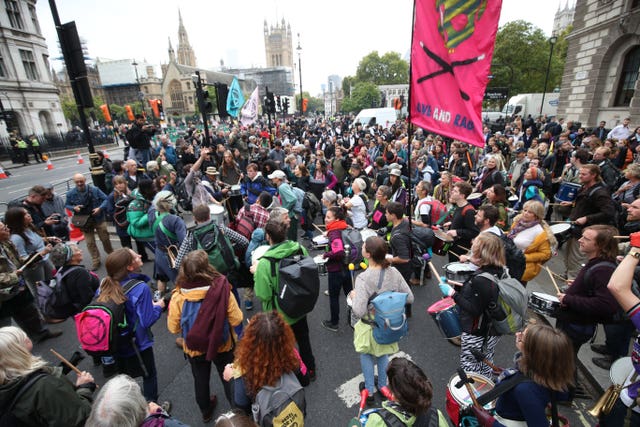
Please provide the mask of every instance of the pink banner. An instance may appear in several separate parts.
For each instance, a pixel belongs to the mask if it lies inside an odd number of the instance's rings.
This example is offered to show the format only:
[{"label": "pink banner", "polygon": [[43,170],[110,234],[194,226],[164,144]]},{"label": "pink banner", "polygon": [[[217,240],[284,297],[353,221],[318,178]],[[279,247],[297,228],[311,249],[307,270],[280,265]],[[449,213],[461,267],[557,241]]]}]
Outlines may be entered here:
[{"label": "pink banner", "polygon": [[502,0],[415,0],[415,22],[412,41],[409,119],[412,123],[427,130],[481,147],[485,144],[482,129],[481,111],[483,98],[488,79]]}]

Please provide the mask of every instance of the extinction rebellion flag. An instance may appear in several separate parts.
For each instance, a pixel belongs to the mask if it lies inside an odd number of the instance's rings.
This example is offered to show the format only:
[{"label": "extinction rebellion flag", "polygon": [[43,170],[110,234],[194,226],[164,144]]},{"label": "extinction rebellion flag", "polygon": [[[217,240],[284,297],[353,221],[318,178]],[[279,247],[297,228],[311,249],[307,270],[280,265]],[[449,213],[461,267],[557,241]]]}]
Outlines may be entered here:
[{"label": "extinction rebellion flag", "polygon": [[501,7],[501,0],[415,0],[414,25],[412,38],[409,119],[411,123],[430,131],[481,147],[485,144],[482,132],[481,112],[483,96],[488,80]]}]

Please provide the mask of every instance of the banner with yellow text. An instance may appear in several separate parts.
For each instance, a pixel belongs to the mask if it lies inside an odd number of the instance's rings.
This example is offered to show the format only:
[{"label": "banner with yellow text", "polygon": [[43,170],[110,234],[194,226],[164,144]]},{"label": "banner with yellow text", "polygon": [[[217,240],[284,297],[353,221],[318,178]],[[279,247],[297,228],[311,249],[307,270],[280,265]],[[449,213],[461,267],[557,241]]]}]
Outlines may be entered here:
[{"label": "banner with yellow text", "polygon": [[501,0],[415,0],[415,12],[411,54],[410,98],[409,115],[410,122],[427,130],[481,147],[485,144],[482,129],[481,111],[483,98],[488,80],[501,7]]}]

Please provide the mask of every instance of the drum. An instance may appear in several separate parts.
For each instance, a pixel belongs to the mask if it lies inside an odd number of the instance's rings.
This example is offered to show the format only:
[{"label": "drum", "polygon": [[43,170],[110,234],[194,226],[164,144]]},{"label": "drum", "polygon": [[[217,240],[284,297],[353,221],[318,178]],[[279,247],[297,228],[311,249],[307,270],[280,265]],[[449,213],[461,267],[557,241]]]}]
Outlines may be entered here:
[{"label": "drum", "polygon": [[513,195],[508,198],[508,201],[509,205],[512,209],[515,206],[519,199],[517,195]]},{"label": "drum", "polygon": [[433,245],[432,250],[434,254],[442,256],[446,255],[453,243],[454,239],[443,231],[441,230],[434,230],[434,234],[436,238]]},{"label": "drum", "polygon": [[213,222],[219,226],[228,224],[228,220],[227,213],[224,207],[220,205],[214,204],[209,204],[210,215]]},{"label": "drum", "polygon": [[354,328],[359,319],[353,314],[352,308],[353,302],[349,295],[346,298],[346,302],[348,307],[347,311],[348,313],[349,323],[352,328]]},{"label": "drum", "polygon": [[559,244],[560,245],[566,242],[571,236],[571,223],[560,223],[558,224],[554,224],[550,226],[551,231],[555,236]]},{"label": "drum", "polygon": [[627,378],[634,370],[634,368],[632,364],[631,357],[622,357],[613,362],[610,369],[610,377],[612,384],[622,386]]},{"label": "drum", "polygon": [[240,185],[232,185],[230,188],[230,196],[233,196],[240,195],[240,191],[241,187]]},{"label": "drum", "polygon": [[560,308],[560,303],[559,299],[555,296],[539,292],[532,292],[529,297],[528,303],[528,307],[532,309],[535,312],[542,315],[549,316],[553,317],[558,309]]},{"label": "drum", "polygon": [[459,309],[451,297],[446,297],[431,305],[427,310],[428,314],[430,314],[443,336],[447,338],[452,338],[459,337],[462,332],[459,317]]},{"label": "drum", "polygon": [[[460,380],[459,376],[456,374],[451,377],[448,383],[446,394],[446,411],[455,426],[459,425],[459,417],[460,409],[472,405],[473,403],[465,385],[458,388],[456,386]],[[492,380],[480,374],[468,372],[465,374],[474,381],[470,385],[476,397],[486,393],[494,388],[494,384]],[[485,404],[484,408],[490,411],[495,407],[495,401]]]},{"label": "drum", "polygon": [[365,228],[360,231],[360,232],[363,244],[369,237],[372,237],[377,236],[377,232],[374,230],[366,228]]},{"label": "drum", "polygon": [[326,236],[322,235],[319,235],[312,238],[312,245],[313,249],[319,250],[320,249],[324,249],[328,246],[329,240]]},{"label": "drum", "polygon": [[477,210],[480,206],[485,196],[481,193],[472,193],[467,197],[467,201]]},{"label": "drum", "polygon": [[316,264],[318,268],[319,275],[323,276],[327,274],[326,265],[325,265],[328,260],[327,258],[324,258],[323,254],[316,255],[313,259]]},{"label": "drum", "polygon": [[445,273],[447,279],[463,283],[470,277],[472,273],[478,269],[478,267],[470,263],[454,262],[444,265]]},{"label": "drum", "polygon": [[578,193],[581,188],[581,185],[576,183],[570,182],[563,182],[560,186],[558,191],[554,197],[555,201],[560,202],[573,202],[576,198]]}]

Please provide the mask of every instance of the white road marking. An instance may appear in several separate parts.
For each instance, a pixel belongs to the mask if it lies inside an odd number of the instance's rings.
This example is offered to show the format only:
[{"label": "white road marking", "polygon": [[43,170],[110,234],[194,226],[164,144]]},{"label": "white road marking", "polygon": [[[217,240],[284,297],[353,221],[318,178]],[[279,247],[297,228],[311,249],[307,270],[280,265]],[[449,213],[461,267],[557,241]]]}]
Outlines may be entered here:
[{"label": "white road marking", "polygon": [[[359,383],[365,381],[362,372],[356,376],[348,380],[337,388],[334,390],[336,392],[347,408],[359,405],[360,399]],[[412,360],[410,355],[401,351],[392,355],[391,354],[391,359],[398,357],[403,357]],[[377,373],[377,366],[376,371]]]}]

